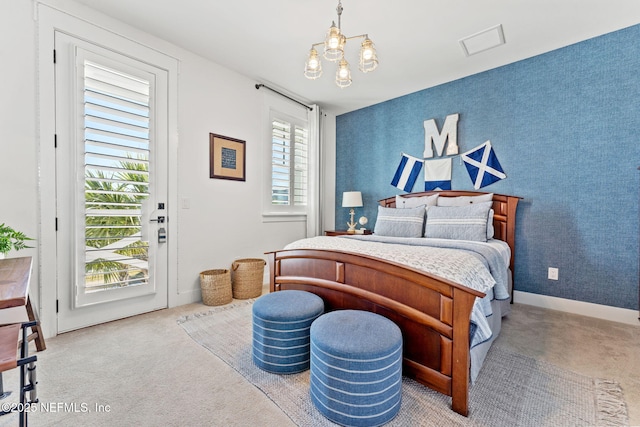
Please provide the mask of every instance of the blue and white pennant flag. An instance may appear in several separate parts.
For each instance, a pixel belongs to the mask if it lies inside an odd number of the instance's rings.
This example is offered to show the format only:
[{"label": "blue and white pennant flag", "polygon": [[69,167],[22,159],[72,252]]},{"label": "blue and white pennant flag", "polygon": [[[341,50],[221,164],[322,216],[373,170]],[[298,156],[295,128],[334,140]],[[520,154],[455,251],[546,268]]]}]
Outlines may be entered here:
[{"label": "blue and white pennant flag", "polygon": [[412,157],[402,152],[402,157],[391,184],[392,185],[406,192],[411,192],[419,174],[422,168],[423,160],[418,158]]},{"label": "blue and white pennant flag", "polygon": [[425,184],[424,191],[430,191],[438,189],[445,190],[451,190],[451,181],[452,163],[451,158],[442,158],[444,159],[430,160],[424,160],[425,170]]},{"label": "blue and white pennant flag", "polygon": [[507,177],[492,148],[490,141],[486,141],[485,143],[472,149],[462,154],[461,157],[465,165],[476,190],[503,179]]}]

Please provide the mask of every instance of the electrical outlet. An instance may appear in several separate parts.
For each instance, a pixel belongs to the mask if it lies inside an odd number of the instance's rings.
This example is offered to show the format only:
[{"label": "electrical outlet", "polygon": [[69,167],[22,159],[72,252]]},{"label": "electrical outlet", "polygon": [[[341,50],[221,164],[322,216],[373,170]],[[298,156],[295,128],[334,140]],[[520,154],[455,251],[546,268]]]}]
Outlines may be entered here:
[{"label": "electrical outlet", "polygon": [[558,268],[549,267],[548,270],[548,279],[553,280],[558,280],[559,270]]}]

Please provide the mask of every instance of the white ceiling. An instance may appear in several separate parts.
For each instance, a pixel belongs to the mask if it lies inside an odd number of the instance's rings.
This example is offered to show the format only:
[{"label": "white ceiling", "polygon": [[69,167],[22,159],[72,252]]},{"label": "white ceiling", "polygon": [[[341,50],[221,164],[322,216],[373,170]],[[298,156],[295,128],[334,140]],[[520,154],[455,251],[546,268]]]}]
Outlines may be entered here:
[{"label": "white ceiling", "polygon": [[[363,74],[356,68],[359,42],[355,39],[347,43],[347,59],[351,65],[353,84],[342,90],[335,85],[335,64],[323,60],[323,76],[314,81],[303,77],[304,63],[311,44],[322,41],[332,20],[337,20],[335,0],[75,0],[80,3],[200,55],[251,78],[285,92],[307,103],[317,103],[338,114],[354,110],[546,52],[606,33],[640,23],[640,0],[462,0],[343,0],[342,29],[346,37],[366,33],[376,44],[380,65],[374,72]],[[465,56],[458,40],[500,24],[503,28],[506,44],[469,57]]]}]

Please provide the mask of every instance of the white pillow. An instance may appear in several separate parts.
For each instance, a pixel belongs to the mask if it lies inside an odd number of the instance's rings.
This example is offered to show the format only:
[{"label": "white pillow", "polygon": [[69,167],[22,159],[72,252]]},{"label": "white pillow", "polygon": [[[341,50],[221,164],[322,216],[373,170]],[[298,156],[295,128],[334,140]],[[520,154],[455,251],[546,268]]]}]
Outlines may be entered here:
[{"label": "white pillow", "polygon": [[438,194],[433,195],[414,197],[404,197],[400,195],[396,195],[396,208],[411,208],[419,206],[424,204],[427,208],[430,206],[437,206]]},{"label": "white pillow", "polygon": [[466,196],[450,197],[446,197],[442,196],[437,199],[437,206],[464,206],[469,204],[487,202],[493,200],[493,193],[489,193],[476,196]]}]

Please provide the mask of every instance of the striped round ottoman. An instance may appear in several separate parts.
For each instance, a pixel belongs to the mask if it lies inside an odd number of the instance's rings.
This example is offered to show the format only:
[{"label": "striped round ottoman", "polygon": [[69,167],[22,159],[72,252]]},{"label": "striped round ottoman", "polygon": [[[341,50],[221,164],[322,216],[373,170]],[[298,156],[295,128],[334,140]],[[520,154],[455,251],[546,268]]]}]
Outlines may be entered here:
[{"label": "striped round ottoman", "polygon": [[309,369],[310,361],[310,341],[309,332],[312,322],[324,312],[324,301],[318,296],[309,292],[294,290],[287,290],[266,294],[257,299],[252,307],[253,327],[253,343],[252,356],[254,363],[260,368],[271,373],[285,374],[296,373]]},{"label": "striped round ottoman", "polygon": [[338,310],[323,315],[313,323],[310,331],[311,345],[311,359],[310,392],[312,401],[317,409],[329,420],[345,426],[378,426],[384,424],[394,418],[400,408],[402,379],[402,336],[399,327],[385,317],[370,312],[355,310]]}]

